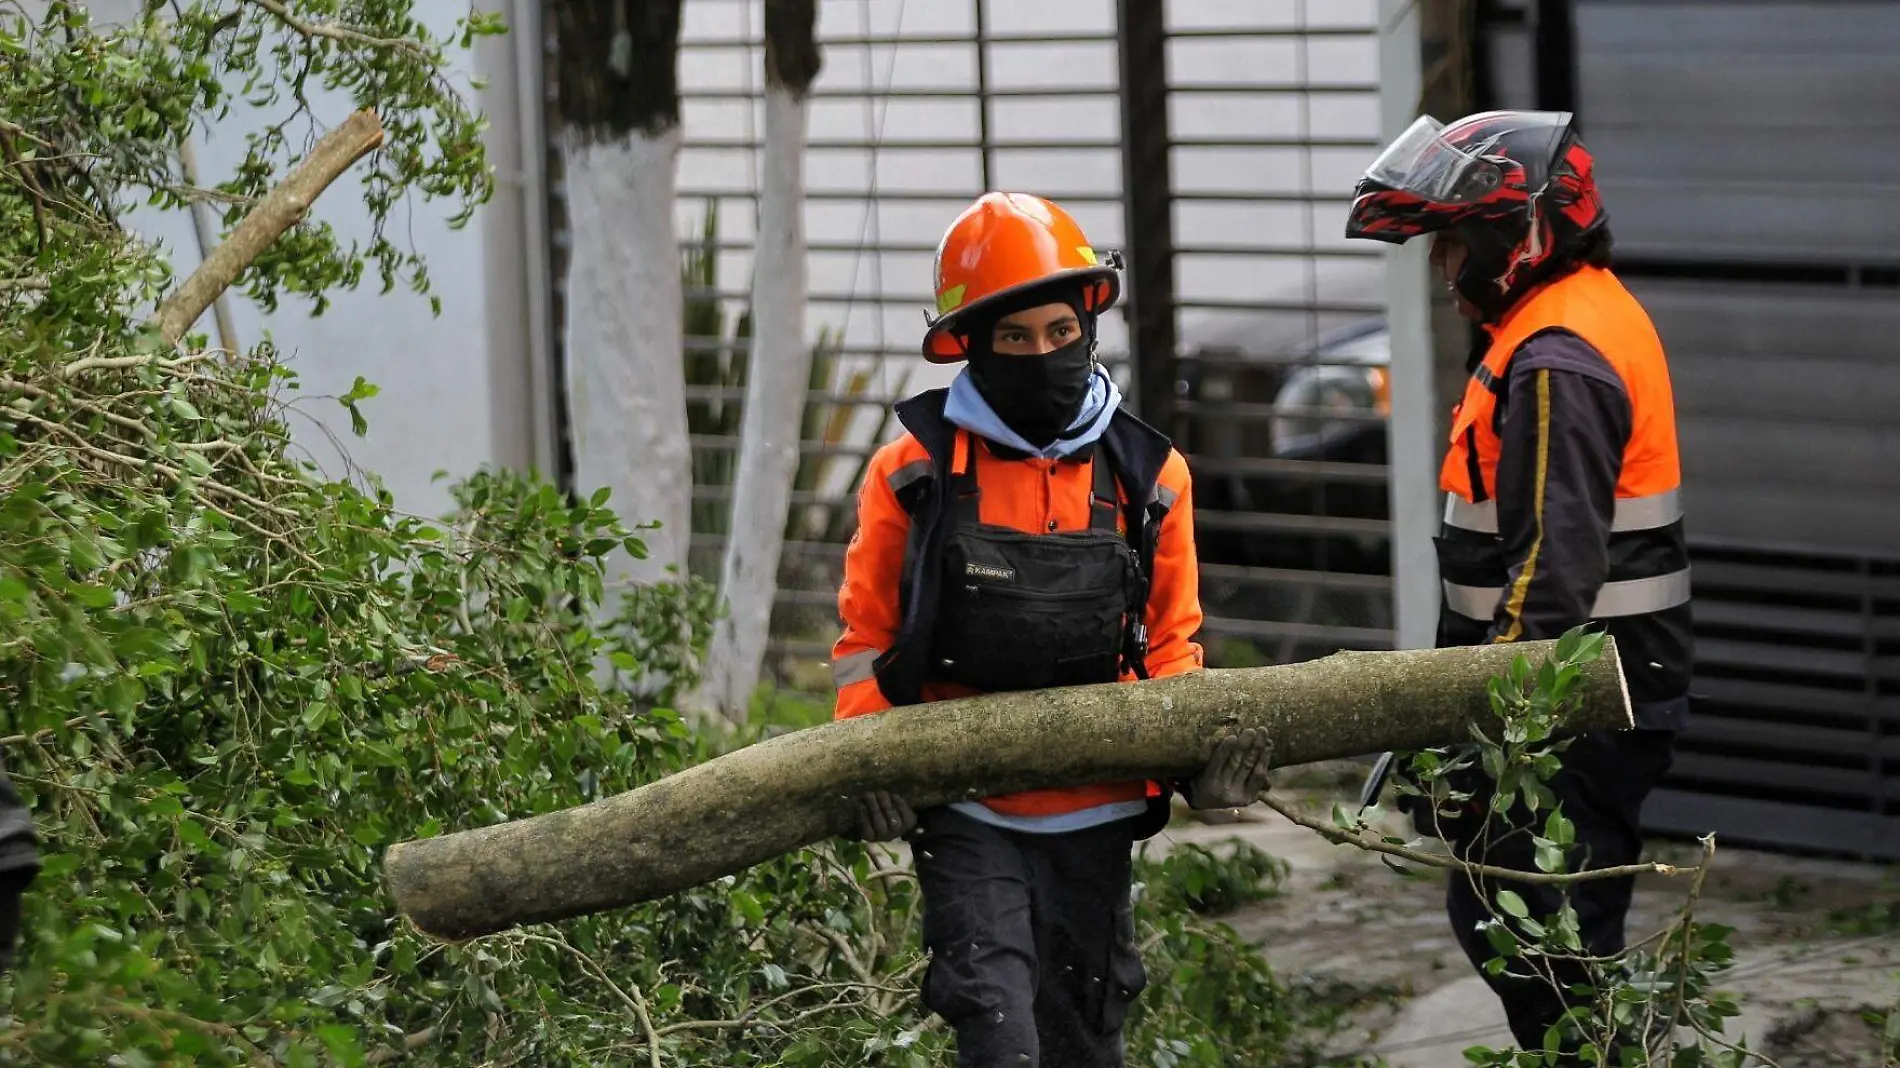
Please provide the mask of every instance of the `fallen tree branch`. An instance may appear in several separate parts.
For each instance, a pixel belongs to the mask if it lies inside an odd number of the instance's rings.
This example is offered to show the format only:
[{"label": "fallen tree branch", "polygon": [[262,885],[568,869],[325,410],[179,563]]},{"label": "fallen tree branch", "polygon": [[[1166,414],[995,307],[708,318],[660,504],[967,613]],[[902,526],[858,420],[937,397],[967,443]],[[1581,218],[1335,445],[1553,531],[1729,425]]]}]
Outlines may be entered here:
[{"label": "fallen tree branch", "polygon": [[[313,201],[350,166],[383,143],[384,133],[376,113],[364,109],[355,113],[324,137],[306,159],[251,210],[220,246],[209,255],[185,282],[161,303],[151,321],[166,341],[175,345],[213,302],[279,237],[304,217]],[[269,0],[252,0],[263,5]]]},{"label": "fallen tree branch", "polygon": [[364,1059],[365,1064],[373,1067],[401,1059],[434,1041],[438,1033],[438,1028],[431,1026],[420,1031],[411,1033],[404,1036],[399,1046],[388,1046],[369,1052]]},{"label": "fallen tree branch", "polygon": [[407,51],[421,58],[429,58],[429,52],[414,41],[400,38],[380,38],[345,25],[333,23],[316,23],[301,19],[279,0],[246,0],[250,4],[271,14],[280,24],[307,38],[322,38],[348,44],[356,44],[380,49]]},{"label": "fallen tree branch", "polygon": [[200,352],[177,356],[140,355],[108,357],[95,355],[84,357],[62,366],[59,371],[63,378],[97,370],[117,370],[151,365],[167,370],[174,370],[212,358],[216,354],[209,352]]},{"label": "fallen tree branch", "polygon": [[[1202,770],[1220,736],[1248,726],[1266,730],[1282,763],[1304,763],[1388,750],[1414,750],[1464,741],[1471,724],[1494,720],[1486,685],[1521,655],[1536,665],[1555,652],[1555,641],[1434,650],[1336,654],[1321,660],[1266,668],[1203,671],[1168,679],[965,698],[831,723],[775,737],[635,789],[564,811],[392,846],[383,861],[394,903],[426,932],[453,940],[615,908],[696,886],[853,829],[858,795],[873,789],[896,789],[918,808],[1036,788],[1189,776]],[[1627,729],[1631,724],[1629,699],[1612,640],[1600,658],[1584,665],[1576,687],[1581,709],[1567,730]]]},{"label": "fallen tree branch", "polygon": [[92,721],[93,715],[79,715],[68,719],[58,726],[42,728],[36,731],[0,737],[0,746],[11,746],[50,737],[63,729],[69,729]]},{"label": "fallen tree branch", "polygon": [[31,199],[36,233],[36,250],[44,253],[48,235],[45,194],[34,174],[20,155],[14,143],[15,131],[21,128],[9,123],[6,128],[0,128],[0,151],[9,167],[18,173],[20,183]]},{"label": "fallen tree branch", "polygon": [[[1594,880],[1648,874],[1677,876],[1682,870],[1671,864],[1656,862],[1560,873],[1524,871],[1468,862],[1449,855],[1432,853],[1391,844],[1306,815],[1286,802],[1267,793],[1258,800],[1290,821],[1335,843],[1393,856],[1422,866],[1464,872],[1484,877],[1538,885],[1565,885]],[[1691,868],[1699,877],[1700,868]]]},{"label": "fallen tree branch", "polygon": [[[135,471],[141,470],[148,466],[182,486],[193,477],[175,467],[152,459],[139,459],[89,444],[81,436],[56,422],[22,412],[16,414],[22,419],[53,431],[72,440],[73,448],[103,463],[113,464]],[[262,500],[252,495],[209,478],[198,477],[195,483],[210,490],[289,520],[296,520],[300,518],[298,513]]]}]

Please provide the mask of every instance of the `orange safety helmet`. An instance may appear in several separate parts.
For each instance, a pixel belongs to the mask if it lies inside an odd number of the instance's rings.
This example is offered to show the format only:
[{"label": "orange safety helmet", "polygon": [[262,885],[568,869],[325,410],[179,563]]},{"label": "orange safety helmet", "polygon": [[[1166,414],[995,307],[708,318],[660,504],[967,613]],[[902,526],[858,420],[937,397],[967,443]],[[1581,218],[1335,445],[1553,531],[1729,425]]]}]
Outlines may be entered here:
[{"label": "orange safety helmet", "polygon": [[952,363],[966,358],[966,343],[957,333],[973,311],[1059,278],[1081,283],[1085,311],[1096,315],[1113,305],[1120,296],[1119,259],[1112,254],[1103,263],[1074,219],[1055,203],[1027,193],[987,192],[955,219],[938,245],[934,269],[937,317],[932,319],[922,345],[923,356],[933,363]]}]

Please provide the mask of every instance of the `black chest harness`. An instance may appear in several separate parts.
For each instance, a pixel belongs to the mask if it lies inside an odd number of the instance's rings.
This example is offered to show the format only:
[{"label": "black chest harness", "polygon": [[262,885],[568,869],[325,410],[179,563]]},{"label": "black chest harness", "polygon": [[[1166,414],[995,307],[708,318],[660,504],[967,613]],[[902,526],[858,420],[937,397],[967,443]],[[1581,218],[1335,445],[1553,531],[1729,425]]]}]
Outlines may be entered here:
[{"label": "black chest harness", "polygon": [[1116,681],[1125,669],[1146,678],[1147,633],[1144,621],[1155,547],[1166,508],[1154,489],[1170,447],[1166,437],[1119,411],[1093,450],[1090,526],[1080,531],[1033,533],[981,523],[978,464],[985,447],[972,436],[962,471],[953,471],[958,429],[942,417],[944,390],[928,392],[897,407],[899,417],[931,458],[931,475],[905,486],[898,499],[912,518],[900,595],[902,621],[897,641],[874,666],[880,689],[894,705],[915,704],[926,681],[949,681],[989,693]]}]

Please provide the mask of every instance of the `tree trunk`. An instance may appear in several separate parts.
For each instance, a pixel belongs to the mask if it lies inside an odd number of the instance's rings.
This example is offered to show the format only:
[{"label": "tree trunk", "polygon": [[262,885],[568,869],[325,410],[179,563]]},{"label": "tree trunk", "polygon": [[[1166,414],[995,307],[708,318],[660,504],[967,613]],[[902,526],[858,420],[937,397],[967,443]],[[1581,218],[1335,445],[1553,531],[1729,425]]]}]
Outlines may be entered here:
[{"label": "tree trunk", "polygon": [[[1493,720],[1485,685],[1521,654],[1541,663],[1554,641],[1420,651],[1338,654],[1321,660],[1279,667],[1207,671],[1161,680],[995,695],[904,708],[782,735],[586,806],[391,847],[384,862],[395,904],[429,934],[457,939],[624,906],[706,883],[854,828],[856,795],[876,787],[896,790],[918,808],[1030,788],[1197,774],[1221,734],[1248,726],[1264,727],[1274,740],[1277,766],[1468,741],[1468,724]],[[1628,728],[1631,711],[1613,641],[1606,641],[1602,657],[1583,666],[1576,730]]]},{"label": "tree trunk", "polygon": [[675,230],[676,172],[680,144],[677,54],[682,0],[577,0],[553,6],[559,21],[560,104],[564,122],[564,167],[572,245],[566,281],[565,370],[577,494],[584,499],[603,486],[611,490],[609,505],[629,526],[659,522],[659,529],[642,531],[649,555],[639,562],[617,549],[607,563],[609,582],[664,580],[669,566],[685,572],[690,533],[692,478],[684,389],[679,237]]},{"label": "tree trunk", "polygon": [[760,207],[752,286],[753,339],[740,434],[740,447],[720,588],[729,610],[716,626],[697,703],[742,724],[746,720],[750,696],[758,681],[767,642],[790,496],[800,459],[799,439],[812,361],[805,320],[807,289],[803,161],[808,119],[808,92],[822,64],[815,38],[816,0],[765,0],[766,103]]}]

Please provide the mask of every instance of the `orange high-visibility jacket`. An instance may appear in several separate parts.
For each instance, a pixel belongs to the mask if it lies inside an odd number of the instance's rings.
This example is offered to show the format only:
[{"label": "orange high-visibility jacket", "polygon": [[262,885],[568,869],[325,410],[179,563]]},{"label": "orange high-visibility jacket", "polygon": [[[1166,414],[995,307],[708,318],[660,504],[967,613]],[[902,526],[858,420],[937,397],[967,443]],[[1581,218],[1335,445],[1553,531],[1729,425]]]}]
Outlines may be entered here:
[{"label": "orange high-visibility jacket", "polygon": [[[858,494],[858,528],[847,551],[838,607],[845,627],[833,650],[837,719],[883,711],[892,705],[879,683],[875,662],[897,642],[902,625],[900,596],[912,519],[899,494],[933,472],[929,453],[914,433],[907,433],[875,453]],[[1191,483],[1185,458],[1169,446],[1152,489],[1162,517],[1153,556],[1145,615],[1149,641],[1145,664],[1151,678],[1180,674],[1203,667],[1203,651],[1195,638],[1203,622],[1193,530]],[[1100,446],[1077,456],[1051,460],[1024,456],[956,430],[954,472],[963,472],[969,447],[986,450],[976,468],[981,491],[980,522],[1030,533],[1086,530],[1089,525],[1094,463],[1107,461]],[[994,811],[1017,816],[1055,815],[1109,803],[1160,796],[1159,784],[1136,782],[1023,792],[984,800]],[[971,695],[972,691],[950,683],[926,680],[920,694],[924,702]]]},{"label": "orange high-visibility jacket", "polygon": [[[1691,677],[1690,576],[1680,496],[1682,478],[1671,384],[1662,342],[1645,310],[1609,270],[1587,265],[1534,291],[1490,330],[1491,342],[1452,419],[1450,448],[1440,473],[1447,496],[1444,526],[1438,546],[1442,592],[1441,643],[1466,644],[1488,632],[1496,642],[1556,635],[1538,632],[1597,620],[1616,637],[1640,726],[1677,721]],[[1607,364],[1628,401],[1627,436],[1617,442],[1552,431],[1566,422],[1546,369],[1519,387],[1522,396],[1508,396],[1514,358],[1553,335],[1568,335]],[[1600,458],[1616,479],[1600,543],[1582,546],[1573,511],[1590,491],[1559,476],[1576,466],[1564,450],[1614,448],[1620,455]],[[1500,465],[1506,444],[1499,431],[1500,393],[1535,429],[1535,439],[1518,444],[1532,455],[1512,457],[1523,482],[1500,487]],[[1574,618],[1552,619],[1551,599],[1559,588],[1582,594]],[[1572,508],[1568,522],[1551,514]]]}]

